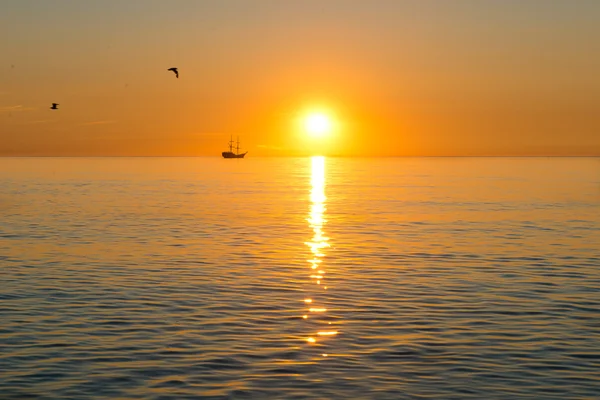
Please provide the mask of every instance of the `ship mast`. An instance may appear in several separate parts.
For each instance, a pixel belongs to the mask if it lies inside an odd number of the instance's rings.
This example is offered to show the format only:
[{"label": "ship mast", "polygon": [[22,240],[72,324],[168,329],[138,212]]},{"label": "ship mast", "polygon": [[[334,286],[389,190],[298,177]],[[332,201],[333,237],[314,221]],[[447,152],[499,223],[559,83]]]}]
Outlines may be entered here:
[{"label": "ship mast", "polygon": [[232,134],[230,137],[229,148],[229,152],[232,152],[233,146]]},{"label": "ship mast", "polygon": [[239,154],[239,135],[237,138],[236,150],[236,154]]}]

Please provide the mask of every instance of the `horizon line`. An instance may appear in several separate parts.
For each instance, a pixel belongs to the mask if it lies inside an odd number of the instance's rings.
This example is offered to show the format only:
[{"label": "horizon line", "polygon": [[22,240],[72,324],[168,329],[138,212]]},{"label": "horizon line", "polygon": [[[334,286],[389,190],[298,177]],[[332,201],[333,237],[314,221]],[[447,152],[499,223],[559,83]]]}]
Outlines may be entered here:
[{"label": "horizon line", "polygon": [[[322,157],[329,158],[600,158],[600,154],[596,155],[410,155],[381,155],[377,156],[369,155],[324,155],[316,154],[314,155],[294,155],[284,156],[280,155],[276,156],[263,155],[250,157],[248,158],[299,158]],[[0,155],[0,158],[222,158],[222,156],[210,155]]]}]

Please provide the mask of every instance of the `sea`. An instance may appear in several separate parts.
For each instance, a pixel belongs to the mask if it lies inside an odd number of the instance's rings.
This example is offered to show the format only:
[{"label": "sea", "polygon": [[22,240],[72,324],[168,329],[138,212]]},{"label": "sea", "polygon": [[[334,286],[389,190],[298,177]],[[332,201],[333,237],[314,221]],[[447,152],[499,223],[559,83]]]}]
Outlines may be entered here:
[{"label": "sea", "polygon": [[246,159],[190,158],[0,158],[0,399],[400,399],[428,400],[477,399],[600,399],[600,158],[434,158],[261,158],[248,155]]}]

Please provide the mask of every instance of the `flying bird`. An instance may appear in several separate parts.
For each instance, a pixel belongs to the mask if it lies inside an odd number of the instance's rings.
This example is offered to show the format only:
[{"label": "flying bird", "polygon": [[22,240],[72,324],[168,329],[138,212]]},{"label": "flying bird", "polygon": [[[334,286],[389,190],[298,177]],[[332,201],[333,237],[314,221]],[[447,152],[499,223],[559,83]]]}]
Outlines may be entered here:
[{"label": "flying bird", "polygon": [[60,105],[56,103],[52,103],[52,107],[51,105],[50,109],[55,110],[56,110],[59,108],[56,106]]},{"label": "flying bird", "polygon": [[175,75],[177,79],[179,77],[178,68],[174,67],[170,68],[169,67],[168,71],[172,71],[176,74]]}]

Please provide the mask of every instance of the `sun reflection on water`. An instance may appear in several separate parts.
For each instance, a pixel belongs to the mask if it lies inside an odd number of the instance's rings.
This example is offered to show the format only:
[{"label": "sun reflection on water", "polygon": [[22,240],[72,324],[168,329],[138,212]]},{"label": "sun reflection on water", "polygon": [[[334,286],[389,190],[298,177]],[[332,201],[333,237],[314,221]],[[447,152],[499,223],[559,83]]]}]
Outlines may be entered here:
[{"label": "sun reflection on water", "polygon": [[307,219],[309,225],[313,232],[313,235],[310,241],[306,243],[312,254],[311,259],[307,260],[311,268],[308,276],[313,284],[316,286],[314,291],[317,295],[304,298],[304,302],[308,305],[308,313],[303,316],[304,319],[317,324],[315,329],[307,339],[307,342],[313,344],[317,342],[315,336],[334,336],[339,332],[330,330],[326,331],[319,329],[319,326],[332,324],[324,319],[327,317],[323,314],[328,310],[323,305],[319,303],[319,290],[324,290],[328,287],[323,285],[325,281],[326,269],[323,264],[324,250],[329,247],[329,238],[324,235],[323,228],[326,222],[325,216],[326,206],[325,185],[326,187],[325,161],[325,157],[311,157],[311,190],[310,197],[311,203],[309,215]]}]

